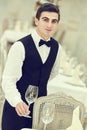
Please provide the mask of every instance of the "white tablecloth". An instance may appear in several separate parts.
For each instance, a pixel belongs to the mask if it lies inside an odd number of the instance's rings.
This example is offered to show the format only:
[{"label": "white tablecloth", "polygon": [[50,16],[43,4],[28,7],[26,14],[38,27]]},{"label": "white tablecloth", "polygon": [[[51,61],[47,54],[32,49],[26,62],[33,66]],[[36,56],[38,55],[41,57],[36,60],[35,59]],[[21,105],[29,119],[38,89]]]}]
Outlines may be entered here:
[{"label": "white tablecloth", "polygon": [[87,111],[87,88],[83,86],[70,84],[70,82],[69,82],[71,79],[71,77],[60,74],[59,75],[48,83],[48,94],[50,94],[58,92],[62,93],[63,92],[68,95],[73,97],[79,101],[81,101],[83,104],[84,102],[84,104],[86,108],[86,113]]}]

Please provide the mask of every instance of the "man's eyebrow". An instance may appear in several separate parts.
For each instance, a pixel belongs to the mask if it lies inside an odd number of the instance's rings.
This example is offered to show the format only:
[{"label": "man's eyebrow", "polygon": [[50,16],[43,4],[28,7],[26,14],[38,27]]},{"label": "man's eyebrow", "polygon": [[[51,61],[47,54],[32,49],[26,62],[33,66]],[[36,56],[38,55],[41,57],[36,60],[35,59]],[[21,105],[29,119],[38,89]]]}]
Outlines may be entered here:
[{"label": "man's eyebrow", "polygon": [[42,17],[43,20],[45,18],[50,19],[48,17]]},{"label": "man's eyebrow", "polygon": [[[42,19],[50,19],[47,17],[42,17]],[[57,21],[59,20],[57,19],[51,19]]]}]

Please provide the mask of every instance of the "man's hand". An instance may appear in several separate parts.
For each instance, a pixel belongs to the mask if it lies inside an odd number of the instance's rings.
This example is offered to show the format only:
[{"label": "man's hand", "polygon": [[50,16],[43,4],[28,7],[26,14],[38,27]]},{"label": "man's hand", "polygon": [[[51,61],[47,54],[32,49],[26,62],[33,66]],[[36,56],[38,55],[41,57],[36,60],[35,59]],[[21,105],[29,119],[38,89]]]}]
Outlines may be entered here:
[{"label": "man's hand", "polygon": [[21,102],[17,104],[15,109],[17,113],[19,116],[28,115],[30,114],[29,107],[25,102]]}]

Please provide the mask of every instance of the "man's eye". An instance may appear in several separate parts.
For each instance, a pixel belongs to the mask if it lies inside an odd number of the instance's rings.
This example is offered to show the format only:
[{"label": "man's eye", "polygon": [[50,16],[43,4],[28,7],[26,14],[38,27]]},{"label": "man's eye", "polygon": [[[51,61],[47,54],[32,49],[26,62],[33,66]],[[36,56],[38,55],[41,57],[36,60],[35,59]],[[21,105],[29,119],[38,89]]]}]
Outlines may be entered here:
[{"label": "man's eye", "polygon": [[42,20],[47,22],[48,20],[49,19],[44,19]]},{"label": "man's eye", "polygon": [[58,21],[57,20],[53,20],[52,23],[58,23]]}]

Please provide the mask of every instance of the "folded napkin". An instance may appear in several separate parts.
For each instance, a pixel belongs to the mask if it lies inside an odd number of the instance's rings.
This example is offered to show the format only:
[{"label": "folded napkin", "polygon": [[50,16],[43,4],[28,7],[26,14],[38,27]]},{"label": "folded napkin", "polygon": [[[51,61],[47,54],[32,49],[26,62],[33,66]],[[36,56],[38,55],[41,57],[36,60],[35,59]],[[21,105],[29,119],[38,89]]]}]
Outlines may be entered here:
[{"label": "folded napkin", "polygon": [[71,126],[70,126],[65,130],[83,130],[82,124],[81,123],[79,119],[79,105],[78,108],[77,106],[73,112],[72,122]]}]

